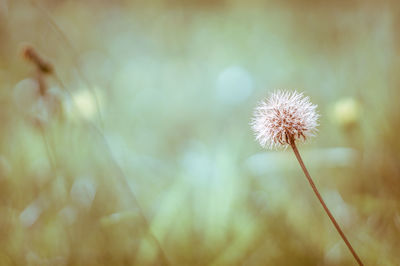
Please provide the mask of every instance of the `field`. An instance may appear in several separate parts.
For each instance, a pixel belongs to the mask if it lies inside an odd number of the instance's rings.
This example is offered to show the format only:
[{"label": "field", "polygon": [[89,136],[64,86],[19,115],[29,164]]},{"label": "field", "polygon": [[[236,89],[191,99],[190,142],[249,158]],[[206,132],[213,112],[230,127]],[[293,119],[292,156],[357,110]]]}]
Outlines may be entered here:
[{"label": "field", "polygon": [[250,124],[255,106],[277,88],[304,92],[317,107],[320,115],[318,135],[298,147],[323,197],[365,265],[400,265],[400,137],[400,74],[400,5],[395,1],[319,1],[162,0],[146,1],[0,0],[0,190],[0,265],[297,265],[356,265],[353,258],[320,205],[290,149],[265,150],[256,142]]}]

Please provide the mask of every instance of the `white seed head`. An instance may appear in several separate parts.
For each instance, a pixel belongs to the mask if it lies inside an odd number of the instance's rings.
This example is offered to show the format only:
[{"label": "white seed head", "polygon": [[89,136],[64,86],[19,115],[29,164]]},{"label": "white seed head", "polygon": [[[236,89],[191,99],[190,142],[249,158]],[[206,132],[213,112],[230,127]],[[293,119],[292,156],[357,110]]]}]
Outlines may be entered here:
[{"label": "white seed head", "polygon": [[260,103],[255,109],[251,124],[252,128],[255,133],[255,137],[262,147],[271,149],[281,147],[287,147],[292,139],[293,141],[300,140],[305,141],[308,137],[313,136],[317,132],[318,120],[319,115],[316,111],[317,105],[314,105],[310,102],[308,97],[304,97],[303,93],[284,91],[278,90],[270,95],[270,97]]}]

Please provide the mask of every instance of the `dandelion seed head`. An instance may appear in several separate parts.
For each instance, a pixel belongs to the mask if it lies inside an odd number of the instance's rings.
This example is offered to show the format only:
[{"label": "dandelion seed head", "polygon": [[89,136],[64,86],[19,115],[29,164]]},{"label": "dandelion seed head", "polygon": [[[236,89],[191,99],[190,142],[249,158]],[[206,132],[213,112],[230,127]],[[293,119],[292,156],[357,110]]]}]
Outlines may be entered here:
[{"label": "dandelion seed head", "polygon": [[286,147],[290,144],[291,138],[295,141],[298,140],[304,141],[315,134],[317,130],[319,114],[316,111],[317,105],[315,105],[310,102],[308,97],[306,97],[301,93],[295,91],[291,92],[278,90],[270,95],[270,97],[261,102],[255,109],[251,124],[255,134],[255,137],[262,147],[272,149],[282,147]]}]

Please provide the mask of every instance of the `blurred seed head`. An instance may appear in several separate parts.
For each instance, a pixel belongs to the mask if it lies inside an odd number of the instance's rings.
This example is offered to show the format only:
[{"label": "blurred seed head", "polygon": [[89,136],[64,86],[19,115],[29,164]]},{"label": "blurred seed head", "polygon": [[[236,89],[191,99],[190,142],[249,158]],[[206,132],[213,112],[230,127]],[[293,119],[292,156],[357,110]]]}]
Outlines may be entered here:
[{"label": "blurred seed head", "polygon": [[313,136],[317,130],[319,116],[316,111],[317,105],[314,105],[310,102],[308,97],[304,97],[304,95],[295,91],[291,92],[278,90],[270,95],[270,97],[265,100],[260,102],[259,106],[255,108],[254,115],[252,119],[251,126],[254,131],[256,140],[260,142],[260,146],[271,149],[281,147],[287,147],[290,143],[290,138],[293,138],[294,141],[299,140],[305,141],[308,137]]},{"label": "blurred seed head", "polygon": [[332,115],[333,119],[339,126],[346,127],[350,127],[356,124],[359,120],[361,112],[361,107],[359,103],[353,98],[345,98],[336,102],[333,108],[333,112]]},{"label": "blurred seed head", "polygon": [[[93,93],[86,89],[82,89],[77,91],[72,94],[72,98],[69,101],[64,107],[67,115],[70,119],[74,120],[78,120],[82,118],[89,120],[93,119],[97,113],[96,99],[94,97]],[[101,95],[97,94],[100,96],[99,100],[101,106],[102,100]]]}]

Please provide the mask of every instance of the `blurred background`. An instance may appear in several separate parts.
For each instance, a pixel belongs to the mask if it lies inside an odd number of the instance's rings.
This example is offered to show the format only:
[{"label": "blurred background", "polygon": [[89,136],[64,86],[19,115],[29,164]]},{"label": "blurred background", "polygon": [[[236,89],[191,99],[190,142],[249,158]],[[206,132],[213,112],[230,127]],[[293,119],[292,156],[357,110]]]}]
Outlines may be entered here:
[{"label": "blurred background", "polygon": [[356,265],[354,260],[318,202],[291,151],[265,151],[255,142],[249,124],[254,106],[276,88],[303,91],[318,106],[321,117],[318,137],[299,147],[310,172],[328,205],[366,265],[400,265],[400,140],[397,132],[400,128],[400,56],[400,5],[395,1],[351,1],[171,0],[137,1],[0,0],[0,206],[0,265]]}]

